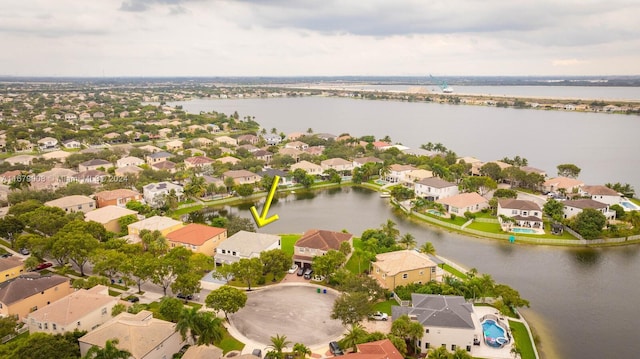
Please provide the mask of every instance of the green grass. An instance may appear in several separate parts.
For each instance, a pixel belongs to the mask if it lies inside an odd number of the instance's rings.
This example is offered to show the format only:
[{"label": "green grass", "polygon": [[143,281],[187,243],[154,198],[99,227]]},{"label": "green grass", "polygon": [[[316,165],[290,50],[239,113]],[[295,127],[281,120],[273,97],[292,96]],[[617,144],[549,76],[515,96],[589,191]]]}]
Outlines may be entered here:
[{"label": "green grass", "polygon": [[302,236],[299,234],[284,234],[280,236],[281,238],[281,249],[286,253],[291,256],[293,256],[294,252],[294,246],[295,242]]},{"label": "green grass", "polygon": [[377,303],[373,306],[374,311],[379,311],[391,315],[391,308],[392,306],[396,306],[399,304],[393,299],[389,299],[389,300],[382,302]]},{"label": "green grass", "polygon": [[506,234],[502,230],[500,224],[496,223],[492,223],[478,222],[474,221],[469,225],[466,228],[477,230],[490,233],[502,234]]},{"label": "green grass", "polygon": [[170,215],[172,218],[176,218],[181,216],[201,209],[205,207],[204,206],[199,204],[199,205],[190,206],[172,211]]},{"label": "green grass", "polygon": [[224,355],[225,354],[231,351],[236,350],[240,351],[244,348],[245,344],[239,341],[230,335],[225,328],[223,337],[220,342],[215,343],[216,346],[223,350]]},{"label": "green grass", "polygon": [[[364,257],[360,257],[354,253],[350,258],[345,265],[346,269],[355,274],[359,274],[365,272],[369,268],[370,262]],[[362,249],[362,241],[358,238],[353,238],[353,250],[358,249]]]},{"label": "green grass", "polygon": [[122,294],[121,292],[110,289],[109,288],[108,293],[109,295],[114,297],[118,297]]},{"label": "green grass", "polygon": [[513,321],[509,320],[509,325],[511,329],[517,348],[519,348],[521,352],[521,359],[536,359],[532,341],[523,323]]},{"label": "green grass", "polygon": [[452,274],[457,277],[462,279],[466,279],[468,278],[467,275],[445,263],[446,264],[442,264],[442,268],[446,271]]}]

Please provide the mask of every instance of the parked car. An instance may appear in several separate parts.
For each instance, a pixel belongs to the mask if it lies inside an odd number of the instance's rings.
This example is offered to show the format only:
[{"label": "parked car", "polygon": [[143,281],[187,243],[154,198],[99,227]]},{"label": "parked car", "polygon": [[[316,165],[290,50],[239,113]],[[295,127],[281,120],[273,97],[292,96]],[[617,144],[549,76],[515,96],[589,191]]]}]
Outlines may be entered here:
[{"label": "parked car", "polygon": [[13,254],[9,252],[4,252],[6,253],[2,253],[0,256],[0,257],[4,258],[7,258],[13,256]]},{"label": "parked car", "polygon": [[297,272],[297,276],[303,276],[304,272],[305,272],[305,268],[304,267],[300,267]]},{"label": "parked car", "polygon": [[191,345],[187,344],[183,346],[182,346],[180,350],[179,349],[178,353],[180,356],[181,358],[184,355],[189,348],[190,346]]},{"label": "parked car", "polygon": [[139,302],[140,300],[140,298],[136,296],[132,295],[129,296],[125,298],[125,299],[130,302],[133,303]]},{"label": "parked car", "polygon": [[373,313],[369,318],[372,320],[383,321],[387,321],[388,319],[388,315],[387,313],[383,313],[378,311],[378,312]]},{"label": "parked car", "polygon": [[335,356],[342,355],[344,355],[344,353],[337,342],[333,341],[329,343],[330,352]]},{"label": "parked car", "polygon": [[253,349],[252,354],[253,355],[259,358],[262,358],[262,353],[261,349],[255,348],[257,349]]},{"label": "parked car", "polygon": [[42,270],[53,266],[53,264],[49,262],[44,262],[42,263],[38,263],[40,264],[36,265],[35,270]]},{"label": "parked car", "polygon": [[193,295],[189,294],[187,295],[181,294],[183,293],[179,293],[175,296],[178,298],[186,300],[191,300],[193,299]]},{"label": "parked car", "polygon": [[20,250],[20,254],[25,255],[29,255],[30,253],[30,251],[26,248],[21,248]]},{"label": "parked car", "polygon": [[290,274],[296,273],[298,269],[298,265],[297,264],[293,264],[288,271],[289,275]]},{"label": "parked car", "polygon": [[313,271],[311,268],[307,268],[304,273],[303,275],[304,279],[311,279]]}]

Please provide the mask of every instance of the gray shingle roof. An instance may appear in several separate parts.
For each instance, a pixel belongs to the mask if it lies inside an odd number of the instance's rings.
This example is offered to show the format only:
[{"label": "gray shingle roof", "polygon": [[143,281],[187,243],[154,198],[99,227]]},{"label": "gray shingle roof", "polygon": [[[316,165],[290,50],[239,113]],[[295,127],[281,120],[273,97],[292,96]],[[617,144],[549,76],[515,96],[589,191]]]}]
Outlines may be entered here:
[{"label": "gray shingle roof", "polygon": [[456,328],[475,329],[472,317],[473,309],[472,304],[466,302],[464,298],[460,296],[448,296],[412,293],[412,307],[400,307],[396,306],[392,307],[392,317],[396,318],[405,314],[411,316],[415,316],[417,321],[426,327],[439,327]]}]

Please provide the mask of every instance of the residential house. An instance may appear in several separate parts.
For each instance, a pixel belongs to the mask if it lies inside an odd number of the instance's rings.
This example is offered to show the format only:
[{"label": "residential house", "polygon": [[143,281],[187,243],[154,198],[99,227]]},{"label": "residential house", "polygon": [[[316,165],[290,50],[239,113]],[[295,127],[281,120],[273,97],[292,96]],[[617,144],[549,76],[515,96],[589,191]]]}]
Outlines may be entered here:
[{"label": "residential house", "polygon": [[200,138],[193,139],[191,142],[192,145],[196,147],[208,147],[213,145],[214,143],[214,141],[210,139],[203,137],[198,137]]},{"label": "residential house", "polygon": [[109,287],[102,285],[98,285],[90,289],[79,289],[33,312],[28,314],[25,320],[30,333],[40,332],[54,335],[76,331],[90,331],[103,324],[112,318],[111,313],[114,306],[120,302],[118,298],[109,295]]},{"label": "residential house", "polygon": [[144,151],[148,153],[153,153],[162,152],[164,151],[160,148],[152,145],[143,145],[145,146],[140,146],[139,149]]},{"label": "residential house", "polygon": [[202,224],[191,223],[174,231],[170,232],[166,235],[170,248],[183,246],[196,253],[201,253],[211,257],[215,254],[217,248],[220,243],[227,239],[227,230],[223,228],[214,227]]},{"label": "residential house", "polygon": [[112,167],[112,165],[109,161],[101,159],[91,159],[93,160],[86,161],[79,164],[78,168],[78,172],[83,172],[91,170],[97,170],[101,169],[105,170],[108,168]]},{"label": "residential house", "polygon": [[171,128],[162,128],[158,130],[158,135],[162,138],[168,138],[173,131]]},{"label": "residential house", "polygon": [[293,261],[301,267],[311,267],[314,257],[323,255],[330,250],[339,250],[342,243],[347,242],[353,249],[353,235],[348,233],[330,231],[326,230],[319,230],[315,229],[306,231],[296,242],[294,245],[294,252]]},{"label": "residential house", "polygon": [[140,173],[144,171],[142,168],[135,166],[128,166],[120,168],[116,168],[115,173],[116,176],[124,177],[129,176],[133,176],[137,177]]},{"label": "residential house", "polygon": [[58,148],[58,140],[52,137],[45,137],[37,141],[38,146],[41,151],[48,151],[57,150]]},{"label": "residential house", "polygon": [[121,229],[119,222],[120,218],[131,215],[136,215],[137,217],[137,212],[126,208],[113,205],[109,205],[94,210],[89,212],[85,213],[85,221],[93,221],[99,223],[108,231],[115,233],[119,233]]},{"label": "residential house", "polygon": [[243,144],[249,144],[254,145],[258,143],[260,139],[259,138],[258,136],[250,134],[245,134],[247,135],[239,135],[237,139],[238,143]]},{"label": "residential house", "polygon": [[167,171],[170,173],[175,173],[177,170],[177,164],[171,161],[163,161],[161,162],[154,163],[150,166],[152,170],[159,171]]},{"label": "residential house", "polygon": [[127,189],[118,189],[112,190],[98,192],[94,195],[97,202],[97,207],[99,208],[107,206],[114,206],[125,207],[129,201],[139,201],[142,199],[142,195],[138,192],[133,190]]},{"label": "residential house", "polygon": [[392,147],[391,143],[383,141],[376,141],[372,142],[373,147],[381,151],[383,151]]},{"label": "residential house", "polygon": [[405,174],[405,182],[404,184],[408,187],[413,188],[415,185],[415,183],[421,180],[434,177],[432,171],[421,169],[418,169],[410,171],[409,172]]},{"label": "residential house", "polygon": [[385,339],[356,345],[358,351],[346,353],[340,359],[403,359],[404,357],[397,349],[389,339]]},{"label": "residential house", "polygon": [[577,179],[565,177],[555,177],[544,182],[542,186],[544,192],[550,192],[557,193],[563,191],[568,194],[569,193],[578,192],[580,188],[584,186],[584,182]]},{"label": "residential house", "polygon": [[44,203],[45,206],[56,207],[60,208],[68,213],[79,212],[86,213],[95,209],[96,208],[96,204],[95,200],[87,196],[81,195],[72,195],[49,201]]},{"label": "residential house", "polygon": [[145,157],[145,160],[148,165],[151,165],[165,161],[167,161],[173,156],[172,154],[165,151],[159,151],[161,152],[156,152],[149,154]]},{"label": "residential house", "polygon": [[245,150],[250,153],[252,154],[257,151],[260,150],[259,148],[251,144],[242,144],[244,145],[239,145],[236,150],[236,151]]},{"label": "residential house", "polygon": [[12,315],[16,315],[20,321],[30,313],[51,303],[73,292],[69,278],[58,275],[42,275],[32,272],[30,273],[25,273],[11,280],[0,283],[0,316],[4,317]]},{"label": "residential house", "polygon": [[535,202],[527,200],[509,199],[500,199],[498,202],[497,215],[499,221],[504,228],[504,224],[501,215],[508,217],[514,220],[517,227],[538,228],[543,228],[543,222],[542,218],[543,212],[539,205]]},{"label": "residential house", "polygon": [[177,151],[183,149],[183,142],[179,140],[174,140],[170,141],[165,144],[167,151]]},{"label": "residential house", "polygon": [[74,113],[66,113],[64,116],[64,120],[70,122],[76,121],[78,118],[78,116]]},{"label": "residential house", "polygon": [[238,141],[235,139],[228,136],[220,136],[214,138],[215,142],[216,142],[223,145],[227,145],[234,146],[234,147],[238,145]]},{"label": "residential house", "polygon": [[31,155],[17,155],[5,159],[4,162],[8,163],[13,166],[18,165],[30,166],[29,165],[38,157]]},{"label": "residential house", "polygon": [[78,339],[81,356],[85,357],[90,348],[94,346],[104,348],[106,341],[116,339],[118,343],[114,345],[119,349],[124,350],[130,353],[132,359],[161,359],[172,358],[174,353],[178,352],[185,343],[176,327],[175,323],[153,318],[153,313],[145,309],[136,314],[123,312]]},{"label": "residential house", "polygon": [[443,205],[448,213],[458,215],[464,215],[465,212],[475,213],[480,211],[485,208],[488,208],[488,200],[475,192],[464,193],[436,200],[436,203],[439,203]]},{"label": "residential house", "polygon": [[22,139],[18,139],[15,141],[14,150],[16,152],[33,152],[34,150],[34,144],[29,141],[30,140]]},{"label": "residential house", "polygon": [[26,180],[28,178],[24,177],[28,175],[26,171],[24,172],[20,170],[10,170],[12,171],[7,171],[1,174],[0,175],[0,183],[7,184],[9,184],[15,181],[20,181],[24,179]]},{"label": "residential house", "polygon": [[211,169],[213,164],[216,161],[212,159],[205,156],[193,156],[195,157],[190,157],[184,160],[185,166],[186,169],[190,169],[195,168],[201,170]]},{"label": "residential house", "polygon": [[314,136],[326,141],[334,141],[336,140],[338,136],[333,134],[327,133],[318,133],[314,135]]},{"label": "residential house", "polygon": [[431,281],[442,281],[442,271],[432,259],[427,255],[414,250],[403,250],[399,251],[376,254],[376,261],[372,263],[372,267],[370,275],[379,282],[382,287],[393,291],[398,286],[414,283],[422,284]]},{"label": "residential house", "polygon": [[385,177],[385,181],[392,183],[401,183],[406,182],[406,177],[405,179],[406,174],[412,171],[418,169],[411,165],[406,165],[394,164],[389,167],[389,171]]},{"label": "residential house", "polygon": [[24,272],[24,262],[18,258],[14,257],[8,257],[6,258],[0,258],[0,283],[2,283],[17,277]]},{"label": "residential house", "polygon": [[585,209],[589,208],[597,210],[604,214],[607,219],[610,220],[615,219],[616,213],[615,211],[610,210],[609,205],[592,199],[578,199],[576,200],[567,200],[562,202],[564,206],[563,212],[564,214],[564,218],[571,218],[579,214]]},{"label": "residential house", "polygon": [[199,131],[206,131],[206,129],[201,125],[193,124],[195,125],[191,125],[187,126],[186,131],[191,133],[195,133]]},{"label": "residential house", "polygon": [[99,119],[97,120],[103,119],[105,118],[105,114],[102,112],[98,112],[100,111],[93,113],[92,117],[95,119]]},{"label": "residential house", "polygon": [[139,166],[145,164],[145,161],[137,157],[131,156],[128,156],[121,158],[116,161],[116,166],[117,168],[121,168],[129,166]]},{"label": "residential house", "polygon": [[179,201],[183,197],[184,193],[183,187],[179,185],[169,182],[160,182],[158,183],[152,183],[148,184],[143,187],[143,197],[146,203],[153,207],[158,207],[162,206],[165,202],[165,196],[170,194],[173,190]]},{"label": "residential house", "polygon": [[354,167],[361,167],[366,164],[368,163],[381,164],[385,162],[375,157],[362,157],[360,158],[354,158],[353,163]]},{"label": "residential house", "polygon": [[163,216],[153,216],[128,225],[129,240],[134,243],[140,241],[140,231],[147,230],[152,232],[157,230],[164,236],[171,232],[180,228],[184,225],[183,222],[175,220],[171,218]]},{"label": "residential house", "polygon": [[323,172],[329,169],[333,169],[339,172],[351,172],[354,167],[352,161],[348,161],[344,159],[340,158],[332,158],[323,161],[322,160],[320,164]]},{"label": "residential house", "polygon": [[284,148],[289,148],[296,149],[302,151],[303,151],[309,147],[309,145],[303,142],[299,141],[293,141],[286,143],[284,146]]},{"label": "residential house", "polygon": [[8,196],[12,191],[12,190],[8,185],[4,184],[0,184],[0,200],[4,201],[8,201]]},{"label": "residential house", "polygon": [[81,144],[79,141],[72,139],[61,142],[63,146],[64,147],[68,149],[77,149],[81,148]]},{"label": "residential house", "polygon": [[253,184],[261,180],[260,176],[252,172],[245,170],[231,170],[223,173],[223,177],[226,181],[226,178],[232,178],[236,185],[247,184]]},{"label": "residential house", "polygon": [[303,137],[307,134],[299,132],[292,132],[286,136],[286,139],[290,141],[295,141],[302,137]]},{"label": "residential house", "polygon": [[418,181],[414,185],[414,189],[416,197],[422,198],[433,201],[458,195],[459,191],[457,184],[435,177],[429,177]]},{"label": "residential house", "polygon": [[317,146],[311,146],[304,150],[303,152],[313,156],[319,156],[323,154],[325,149],[325,146],[319,145]]},{"label": "residential house", "polygon": [[291,186],[294,184],[293,181],[293,176],[291,172],[287,172],[280,170],[270,168],[266,168],[257,174],[264,178],[266,176],[272,177],[278,176],[280,177],[280,181],[279,185],[282,186]]},{"label": "residential house", "polygon": [[301,169],[311,175],[318,176],[322,174],[323,170],[321,166],[310,162],[305,160],[292,164],[289,171],[293,172],[298,169]]},{"label": "residential house", "polygon": [[280,135],[274,134],[266,134],[268,135],[264,135],[263,137],[267,144],[271,146],[278,145],[282,142],[282,138]]},{"label": "residential house", "polygon": [[240,159],[230,156],[226,156],[217,159],[214,161],[217,161],[223,164],[229,164],[234,165],[240,162]]},{"label": "residential house", "polygon": [[265,164],[269,164],[271,161],[273,157],[273,155],[271,152],[264,150],[258,150],[254,152],[253,151],[253,156],[257,159],[265,162]]},{"label": "residential house", "polygon": [[106,180],[109,175],[105,172],[97,170],[89,170],[87,171],[80,172],[72,176],[73,180],[74,180],[80,183],[85,183],[95,185],[101,184]]},{"label": "residential house", "polygon": [[596,201],[610,205],[620,204],[622,198],[621,194],[614,190],[605,186],[599,185],[590,185],[581,187],[580,192],[581,196],[587,196]]},{"label": "residential house", "polygon": [[306,152],[293,148],[281,148],[278,150],[278,154],[292,157],[296,162],[299,161],[300,156]]},{"label": "residential house", "polygon": [[480,171],[482,167],[486,164],[491,163],[497,164],[500,168],[502,170],[513,166],[509,164],[504,162],[498,161],[491,161],[486,163],[480,162],[476,162],[472,163],[471,172],[471,174],[475,176],[479,176],[481,175]]},{"label": "residential house", "polygon": [[218,244],[214,258],[216,264],[228,264],[236,262],[242,259],[258,258],[261,252],[281,248],[281,239],[279,236],[265,233],[257,233],[244,231],[240,231]]},{"label": "residential house", "polygon": [[42,154],[41,157],[42,158],[46,160],[54,160],[62,163],[66,161],[66,159],[73,153],[60,150],[53,150],[53,151]]},{"label": "residential house", "polygon": [[69,182],[75,181],[76,180],[72,177],[77,173],[71,169],[61,168],[52,168],[51,170],[43,172],[34,176],[34,180],[30,181],[30,187],[34,190],[50,190],[54,191],[60,188],[66,187]]},{"label": "residential house", "polygon": [[527,174],[534,173],[540,175],[545,178],[547,177],[546,171],[534,167],[528,166],[522,166],[518,168]]},{"label": "residential house", "polygon": [[418,342],[422,353],[426,352],[431,348],[443,346],[452,351],[458,348],[462,348],[473,354],[474,340],[482,337],[482,327],[472,304],[467,302],[462,296],[455,296],[412,293],[411,298],[411,306],[404,307],[392,306],[392,318],[398,318],[403,315],[408,315],[411,319],[420,323],[424,329],[423,335]]}]

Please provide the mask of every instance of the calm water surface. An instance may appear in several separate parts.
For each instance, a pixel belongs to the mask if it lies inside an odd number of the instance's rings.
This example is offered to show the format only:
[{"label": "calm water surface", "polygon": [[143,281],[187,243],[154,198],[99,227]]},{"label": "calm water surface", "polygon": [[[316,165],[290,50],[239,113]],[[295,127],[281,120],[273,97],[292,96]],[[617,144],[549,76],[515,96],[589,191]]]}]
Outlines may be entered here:
[{"label": "calm water surface", "polygon": [[[395,221],[402,234],[412,233],[420,244],[431,240],[439,253],[469,268],[474,267],[482,273],[489,273],[499,282],[508,284],[519,290],[522,296],[531,302],[531,308],[522,312],[540,333],[544,358],[638,358],[637,326],[640,322],[640,312],[636,309],[640,288],[636,285],[640,271],[640,246],[589,250],[582,250],[512,244],[463,236],[446,232],[409,220],[404,216],[393,211],[388,202],[369,190],[345,187],[317,192],[289,195],[272,204],[269,214],[278,214],[280,219],[259,230],[265,233],[301,233],[309,229],[346,230],[359,237],[365,229],[378,227],[388,219]],[[230,211],[243,217],[251,218],[248,206],[232,207]]]}]

